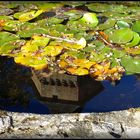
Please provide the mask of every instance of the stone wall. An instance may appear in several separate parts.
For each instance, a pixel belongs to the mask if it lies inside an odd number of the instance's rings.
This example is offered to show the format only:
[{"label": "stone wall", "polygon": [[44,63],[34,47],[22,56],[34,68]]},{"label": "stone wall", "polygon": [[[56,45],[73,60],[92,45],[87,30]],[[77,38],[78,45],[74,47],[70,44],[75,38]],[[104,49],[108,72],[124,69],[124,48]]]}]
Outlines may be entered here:
[{"label": "stone wall", "polygon": [[0,114],[0,138],[34,138],[140,138],[140,108],[139,108],[134,109],[132,108],[128,110],[110,112],[104,113],[83,113],[77,114],[79,113],[64,114],[44,115],[34,114],[7,112],[1,111]]}]

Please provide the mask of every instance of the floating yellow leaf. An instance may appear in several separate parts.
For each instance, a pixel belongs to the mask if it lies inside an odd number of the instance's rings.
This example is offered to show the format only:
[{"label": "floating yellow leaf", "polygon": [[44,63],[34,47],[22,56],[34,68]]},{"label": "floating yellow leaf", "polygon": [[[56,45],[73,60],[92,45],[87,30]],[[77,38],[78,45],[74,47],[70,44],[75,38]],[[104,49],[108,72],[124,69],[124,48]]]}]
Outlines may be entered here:
[{"label": "floating yellow leaf", "polygon": [[106,63],[98,64],[96,64],[90,69],[90,73],[91,77],[92,77],[99,81],[108,80],[106,79],[110,80],[114,81],[112,80],[117,80],[117,79],[119,80],[121,78],[122,74],[124,71],[123,67],[119,66],[118,66],[111,68],[110,67],[110,62]]},{"label": "floating yellow leaf", "polygon": [[60,68],[65,69],[68,65],[68,63],[64,60],[60,60],[59,62],[58,60],[58,64]]},{"label": "floating yellow leaf", "polygon": [[75,65],[85,68],[89,69],[91,66],[95,64],[95,62],[90,61],[86,59],[75,59],[73,62]]},{"label": "floating yellow leaf", "polygon": [[24,12],[19,13],[15,13],[18,14],[19,17],[17,18],[21,21],[28,21],[33,19],[40,15],[43,11],[44,10],[37,10],[39,11],[34,10],[29,12],[23,13]]},{"label": "floating yellow leaf", "polygon": [[137,55],[140,54],[140,46],[133,48],[125,48],[125,51],[131,54]]},{"label": "floating yellow leaf", "polygon": [[28,41],[24,46],[22,46],[21,50],[24,54],[25,52],[27,56],[27,54],[31,55],[31,54],[36,52],[39,51],[40,48],[42,47],[42,48],[46,46],[48,43],[50,39],[48,38],[47,37],[34,35],[32,38],[33,40]]},{"label": "floating yellow leaf", "polygon": [[34,69],[39,70],[43,69],[47,67],[47,63],[46,58],[38,58],[40,57],[36,58],[38,57],[26,56],[18,56],[14,58],[14,60],[15,62],[20,64],[23,65],[34,68]]},{"label": "floating yellow leaf", "polygon": [[62,43],[62,44],[64,48],[73,49],[80,50],[78,49],[83,49],[85,46],[85,44],[81,45],[79,41],[79,44],[75,42],[76,43],[63,42]]},{"label": "floating yellow leaf", "polygon": [[69,67],[71,68],[67,68],[67,72],[74,75],[79,75],[80,76],[84,75],[88,75],[89,73],[87,69],[79,67],[80,68]]},{"label": "floating yellow leaf", "polygon": [[59,55],[62,51],[63,47],[61,46],[47,46],[44,48],[44,52],[42,53],[43,57],[45,55],[51,56],[55,56]]}]

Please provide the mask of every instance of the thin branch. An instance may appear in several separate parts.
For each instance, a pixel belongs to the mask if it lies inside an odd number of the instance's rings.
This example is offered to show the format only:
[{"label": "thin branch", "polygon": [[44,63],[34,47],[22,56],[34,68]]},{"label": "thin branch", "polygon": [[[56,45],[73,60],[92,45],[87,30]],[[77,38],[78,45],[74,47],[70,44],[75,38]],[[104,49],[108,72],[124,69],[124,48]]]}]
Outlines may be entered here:
[{"label": "thin branch", "polygon": [[95,33],[99,38],[100,39],[106,44],[110,47],[113,48],[120,50],[124,50],[122,47],[114,45],[113,44],[109,42],[100,35],[100,33],[96,32]]},{"label": "thin branch", "polygon": [[53,39],[64,41],[71,43],[77,43],[77,40],[72,39],[74,40],[72,40],[64,38],[56,37],[44,34],[42,34],[43,36]]}]

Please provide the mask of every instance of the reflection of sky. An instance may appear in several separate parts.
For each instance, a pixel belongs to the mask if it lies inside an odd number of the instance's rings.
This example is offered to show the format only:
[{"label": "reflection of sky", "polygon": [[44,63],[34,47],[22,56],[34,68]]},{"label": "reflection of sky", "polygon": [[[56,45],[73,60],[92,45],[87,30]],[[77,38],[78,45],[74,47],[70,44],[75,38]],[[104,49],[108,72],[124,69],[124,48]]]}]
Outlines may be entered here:
[{"label": "reflection of sky", "polygon": [[32,113],[43,114],[49,114],[49,110],[48,107],[43,104],[39,103],[36,99],[32,100],[31,100],[28,106],[29,107],[24,107],[19,105],[17,106],[8,106],[6,109],[7,111],[20,112]]},{"label": "reflection of sky", "polygon": [[[110,111],[127,109],[131,107],[140,107],[140,80],[139,82],[136,78],[136,76],[124,76],[121,80],[119,84],[115,86],[113,86],[107,81],[102,82],[103,85],[105,89],[97,95],[88,101],[85,105],[82,110],[82,112],[103,112]],[[26,112],[42,114],[50,114],[47,104],[41,102],[35,97],[35,93],[31,86],[26,83],[22,83],[20,88],[24,89],[25,93],[25,94],[29,94],[30,101],[27,107],[23,107],[22,105],[10,106],[4,107],[3,109],[5,110],[17,112]],[[22,69],[24,70],[20,73],[22,74],[26,74],[26,69]],[[8,66],[7,71],[11,69]]]},{"label": "reflection of sky", "polygon": [[102,92],[93,98],[88,102],[85,105],[82,111],[83,112],[102,112],[111,111],[127,109],[131,107],[140,107],[140,81],[137,80],[136,77],[136,76],[129,75],[131,76],[126,76],[122,78],[120,82],[117,86],[113,86],[108,82],[106,81],[102,82],[102,83],[105,88]]}]

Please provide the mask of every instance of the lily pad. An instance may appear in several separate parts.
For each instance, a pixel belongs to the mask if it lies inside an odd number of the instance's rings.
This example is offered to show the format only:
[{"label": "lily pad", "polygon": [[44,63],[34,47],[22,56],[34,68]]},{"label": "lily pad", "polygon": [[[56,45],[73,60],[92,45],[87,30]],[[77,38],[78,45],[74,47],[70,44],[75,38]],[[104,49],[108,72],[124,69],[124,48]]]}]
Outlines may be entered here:
[{"label": "lily pad", "polygon": [[31,37],[36,34],[40,35],[43,34],[48,34],[49,32],[47,29],[43,28],[35,28],[28,30],[18,31],[17,34],[19,36],[22,38],[27,38]]},{"label": "lily pad", "polygon": [[130,56],[126,56],[124,57],[123,57],[121,61],[121,65],[125,68],[126,72],[135,73],[140,73],[140,60],[132,57]]},{"label": "lily pad", "polygon": [[64,12],[64,15],[67,15],[69,18],[69,20],[77,20],[81,18],[82,17],[82,13],[78,10],[69,10],[68,12]]},{"label": "lily pad", "polygon": [[126,53],[125,51],[121,50],[119,50],[113,49],[113,57],[115,58],[119,58],[123,57]]},{"label": "lily pad", "polygon": [[88,70],[84,68],[79,68],[81,67],[77,68],[69,67],[71,68],[67,68],[66,71],[71,74],[74,75],[78,75],[80,76],[84,75],[88,75],[89,74]]},{"label": "lily pad", "polygon": [[136,46],[138,47],[125,48],[125,51],[129,54],[136,55],[140,55],[140,46]]},{"label": "lily pad", "polygon": [[91,4],[86,4],[86,6],[87,6],[89,10],[91,10],[95,12],[104,12],[109,11],[107,10],[111,7],[107,4],[103,4],[95,3],[89,3]]},{"label": "lily pad", "polygon": [[134,35],[132,30],[128,28],[123,28],[116,30],[112,33],[109,34],[109,39],[114,43],[123,44],[127,43],[131,41]]},{"label": "lily pad", "polygon": [[40,59],[35,57],[29,56],[24,56],[20,55],[16,57],[15,56],[14,60],[16,63],[30,67],[34,68],[36,70],[40,70],[46,68],[48,65],[46,58],[40,58]]},{"label": "lily pad", "polygon": [[48,56],[53,56],[51,57],[59,55],[62,51],[63,47],[61,46],[48,46],[50,45],[46,46],[43,50],[44,52],[42,54],[43,56],[47,55]]},{"label": "lily pad", "polygon": [[39,10],[40,9],[44,11],[49,11],[55,9],[57,9],[63,6],[65,4],[61,3],[52,2],[54,3],[52,3],[46,2],[42,4],[42,2],[37,2],[36,4]]},{"label": "lily pad", "polygon": [[88,24],[93,27],[97,26],[99,21],[98,20],[98,19],[95,13],[85,13],[81,19],[79,19],[80,22]]},{"label": "lily pad", "polygon": [[89,59],[75,59],[73,62],[75,65],[80,67],[83,68],[89,69],[92,65],[96,64],[96,62],[92,61],[87,60]]},{"label": "lily pad", "polygon": [[15,19],[16,18],[20,20],[18,21],[28,21],[33,19],[40,15],[43,11],[44,10],[37,10],[39,11],[33,10],[29,12],[19,12],[14,14]]},{"label": "lily pad", "polygon": [[7,54],[11,55],[15,53],[14,52],[13,53],[14,49],[18,49],[18,47],[20,51],[21,46],[23,46],[24,45],[26,41],[24,40],[13,40],[15,41],[10,41],[5,43],[1,46],[0,47],[0,54],[3,55],[9,55]]},{"label": "lily pad", "polygon": [[118,21],[116,22],[118,23],[116,23],[119,28],[130,28],[130,25],[126,22],[122,20]]},{"label": "lily pad", "polygon": [[6,43],[10,41],[12,41],[20,39],[19,36],[16,35],[8,32],[0,32],[0,46],[1,46]]},{"label": "lily pad", "polygon": [[103,30],[114,27],[116,22],[116,20],[114,19],[109,19],[104,23],[98,25],[100,26],[97,26],[97,30]]},{"label": "lily pad", "polygon": [[136,21],[132,26],[132,30],[138,33],[140,33],[140,20]]},{"label": "lily pad", "polygon": [[45,46],[49,43],[50,39],[51,38],[46,38],[48,37],[34,35],[32,38],[32,40],[28,41],[27,42],[24,46],[22,46],[21,50],[23,54],[24,52],[27,56],[27,54],[32,55],[29,53],[35,53],[35,52],[40,50],[41,49],[45,48]]},{"label": "lily pad", "polygon": [[138,45],[140,41],[140,37],[138,33],[134,32],[133,34],[134,34],[133,40],[129,43],[126,44],[125,47],[132,47]]},{"label": "lily pad", "polygon": [[0,20],[13,20],[13,17],[12,16],[8,16],[2,15],[4,16],[0,16]]},{"label": "lily pad", "polygon": [[4,30],[9,31],[19,31],[20,29],[20,27],[23,23],[19,21],[16,21],[12,20],[14,21],[11,20],[6,22],[5,23],[3,27]]}]

